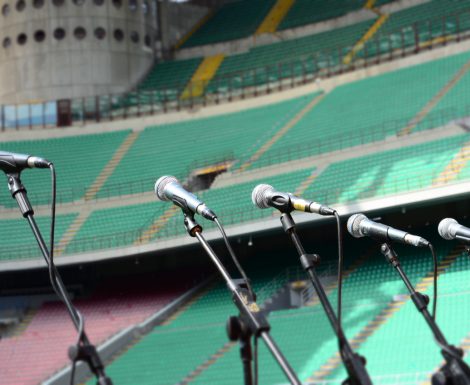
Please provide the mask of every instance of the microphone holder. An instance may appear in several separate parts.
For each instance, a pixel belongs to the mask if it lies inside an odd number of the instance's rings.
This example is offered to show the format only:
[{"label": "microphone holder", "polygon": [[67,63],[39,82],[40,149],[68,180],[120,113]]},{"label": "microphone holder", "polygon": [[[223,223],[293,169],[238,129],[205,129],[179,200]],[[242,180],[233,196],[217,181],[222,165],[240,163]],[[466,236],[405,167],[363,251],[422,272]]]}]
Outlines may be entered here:
[{"label": "microphone holder", "polygon": [[325,292],[320,281],[315,268],[320,263],[320,257],[316,254],[306,254],[296,230],[296,225],[290,213],[288,212],[283,212],[280,219],[284,230],[290,237],[299,255],[302,267],[308,275],[314,287],[323,308],[331,325],[339,341],[339,352],[349,377],[342,383],[345,385],[373,385],[365,366],[366,361],[365,358],[354,352],[348,342]]},{"label": "microphone holder", "polygon": [[[47,265],[51,268],[54,274],[55,282],[59,290],[70,317],[77,331],[80,331],[80,317],[71,300],[66,290],[59,273],[55,266],[51,260],[49,251],[34,218],[34,212],[27,196],[27,192],[20,179],[20,171],[13,173],[7,173],[8,185],[11,195],[17,202],[23,217],[27,219]],[[85,361],[88,365],[91,371],[97,377],[97,385],[113,385],[112,380],[106,376],[103,364],[96,349],[91,343],[83,329],[80,335],[80,345],[78,349],[74,346],[69,347],[69,356],[72,360]]]},{"label": "microphone holder", "polygon": [[380,250],[390,264],[395,268],[405,284],[410,293],[410,297],[418,310],[423,316],[431,330],[437,343],[441,349],[441,353],[446,362],[432,377],[432,385],[470,385],[470,369],[467,364],[463,361],[463,351],[455,346],[449,344],[435,321],[428,311],[427,306],[429,302],[429,297],[415,290],[401,266],[396,253],[388,243],[384,243],[380,246]]},{"label": "microphone holder", "polygon": [[249,295],[244,282],[237,284],[231,277],[211,247],[202,234],[203,229],[196,221],[192,212],[183,209],[184,219],[184,224],[189,235],[196,238],[199,242],[219,271],[226,283],[228,288],[232,295],[232,299],[239,311],[238,317],[230,317],[228,321],[227,328],[230,340],[239,340],[240,344],[240,350],[244,371],[245,385],[253,385],[253,377],[251,363],[252,359],[251,344],[250,340],[251,336],[262,338],[268,349],[275,359],[291,384],[296,385],[301,385],[300,381],[288,362],[272,338],[269,333],[270,326],[266,317],[261,311],[254,298]]}]

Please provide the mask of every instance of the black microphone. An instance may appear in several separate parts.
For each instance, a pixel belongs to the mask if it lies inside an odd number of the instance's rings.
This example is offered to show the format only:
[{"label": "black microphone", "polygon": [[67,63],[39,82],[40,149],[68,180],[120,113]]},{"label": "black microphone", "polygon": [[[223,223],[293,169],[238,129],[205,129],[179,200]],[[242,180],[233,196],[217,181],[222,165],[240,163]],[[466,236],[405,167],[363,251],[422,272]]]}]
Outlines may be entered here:
[{"label": "black microphone", "polygon": [[184,189],[176,178],[172,176],[162,176],[155,182],[155,193],[158,199],[165,201],[171,200],[173,203],[184,210],[188,210],[194,213],[202,215],[205,218],[213,221],[217,217],[215,213],[210,209],[193,194]]},{"label": "black microphone", "polygon": [[369,219],[364,214],[354,214],[348,219],[347,226],[348,232],[354,237],[358,238],[366,236],[385,241],[393,241],[420,247],[428,247],[430,243],[423,238],[400,230],[395,229],[387,225],[375,222]]},{"label": "black microphone", "polygon": [[2,151],[0,151],[0,169],[7,173],[15,172],[19,172],[26,168],[49,168],[52,163],[46,159],[38,157],[25,154],[19,154]]},{"label": "black microphone", "polygon": [[262,209],[270,207],[276,208],[282,212],[288,212],[295,210],[323,215],[334,215],[335,210],[315,202],[306,200],[289,193],[276,191],[273,187],[267,184],[260,184],[253,189],[252,196],[252,201],[254,205]]},{"label": "black microphone", "polygon": [[470,229],[464,226],[459,224],[455,219],[451,218],[445,218],[439,223],[438,228],[438,232],[442,238],[447,240],[458,239],[463,240],[469,242],[470,240]]}]

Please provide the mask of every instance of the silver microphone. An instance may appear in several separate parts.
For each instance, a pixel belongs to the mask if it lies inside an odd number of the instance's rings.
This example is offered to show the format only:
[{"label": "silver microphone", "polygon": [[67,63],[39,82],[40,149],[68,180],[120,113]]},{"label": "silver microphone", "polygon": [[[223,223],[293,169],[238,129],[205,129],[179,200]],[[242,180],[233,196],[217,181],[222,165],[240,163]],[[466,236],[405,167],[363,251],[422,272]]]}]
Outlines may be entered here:
[{"label": "silver microphone", "polygon": [[438,232],[441,237],[447,240],[457,239],[464,240],[466,238],[470,238],[470,229],[464,226],[459,224],[455,219],[451,218],[445,218],[439,223],[438,228]]},{"label": "silver microphone", "polygon": [[2,151],[0,151],[0,169],[7,173],[10,172],[18,172],[26,168],[49,168],[52,163],[46,159],[38,157],[25,154],[20,154]]},{"label": "silver microphone", "polygon": [[252,192],[252,201],[254,205],[262,209],[270,207],[276,208],[282,212],[288,212],[295,210],[323,215],[334,215],[335,210],[315,202],[306,200],[289,193],[276,191],[271,185],[265,184],[260,184],[255,187]]},{"label": "silver microphone", "polygon": [[193,194],[184,189],[179,182],[174,176],[162,176],[155,182],[155,193],[158,199],[162,201],[171,201],[176,205],[180,207],[184,210],[188,210],[194,213],[201,215],[207,219],[212,220],[212,221],[218,216]]},{"label": "silver microphone", "polygon": [[429,247],[429,242],[423,238],[400,230],[395,229],[387,225],[375,222],[369,219],[364,214],[354,214],[348,219],[347,226],[348,232],[354,237],[358,238],[366,236],[370,236],[370,237],[385,241],[393,241],[420,247]]}]

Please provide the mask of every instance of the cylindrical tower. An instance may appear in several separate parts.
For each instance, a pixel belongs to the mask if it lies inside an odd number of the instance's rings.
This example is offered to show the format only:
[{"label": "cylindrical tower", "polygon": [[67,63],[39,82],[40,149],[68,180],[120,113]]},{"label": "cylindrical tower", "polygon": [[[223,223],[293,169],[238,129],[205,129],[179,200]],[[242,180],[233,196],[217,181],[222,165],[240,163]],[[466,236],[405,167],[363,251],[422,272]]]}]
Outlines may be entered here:
[{"label": "cylindrical tower", "polygon": [[0,104],[21,103],[40,100],[44,101],[124,92],[133,86],[146,72],[153,62],[156,16],[156,7],[153,0],[0,0]]}]

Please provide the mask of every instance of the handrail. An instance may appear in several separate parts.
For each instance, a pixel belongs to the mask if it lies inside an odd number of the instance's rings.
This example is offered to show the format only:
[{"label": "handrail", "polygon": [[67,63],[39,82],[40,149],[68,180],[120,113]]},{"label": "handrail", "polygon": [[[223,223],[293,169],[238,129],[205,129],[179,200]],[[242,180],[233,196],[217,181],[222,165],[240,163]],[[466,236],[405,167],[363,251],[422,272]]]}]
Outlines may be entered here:
[{"label": "handrail", "polygon": [[[75,254],[84,252],[130,246],[140,238],[148,228],[148,224],[139,228],[101,236],[74,239],[66,245],[66,252]],[[387,179],[387,186],[381,190],[380,196],[389,196],[401,193],[415,191],[431,187],[433,181],[441,174],[442,170],[432,170],[434,171],[407,178]],[[316,200],[328,205],[343,203],[371,198],[377,195],[377,186],[369,186],[352,196],[344,196],[345,188],[314,189],[314,193],[307,193],[306,197],[311,194],[315,196]],[[258,221],[277,214],[269,210],[261,211],[248,203],[235,209],[219,210],[218,215],[222,218],[225,225],[230,225]],[[34,257],[39,257],[37,245],[15,246],[14,253],[8,249],[0,249],[1,259],[30,259]],[[169,221],[154,237],[154,241],[182,236],[184,232],[180,222],[176,221]],[[55,246],[59,249],[63,246],[59,243]]]}]

